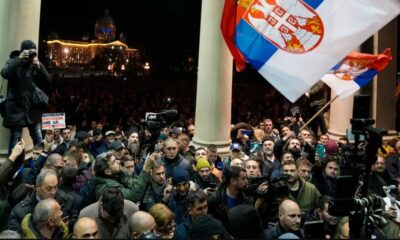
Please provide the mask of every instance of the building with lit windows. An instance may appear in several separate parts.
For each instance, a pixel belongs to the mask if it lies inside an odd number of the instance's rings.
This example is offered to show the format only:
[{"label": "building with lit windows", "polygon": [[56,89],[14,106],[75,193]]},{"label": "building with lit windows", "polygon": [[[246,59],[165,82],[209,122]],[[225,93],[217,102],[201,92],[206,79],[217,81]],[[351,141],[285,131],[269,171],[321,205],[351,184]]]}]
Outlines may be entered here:
[{"label": "building with lit windows", "polygon": [[139,49],[130,48],[125,42],[125,37],[121,32],[119,40],[115,40],[116,28],[113,20],[106,9],[104,15],[95,22],[94,39],[90,40],[85,36],[82,41],[78,41],[58,39],[57,34],[51,35],[47,42],[46,56],[48,61],[48,68],[54,72],[60,73],[64,75],[70,75],[74,73],[78,73],[82,74],[91,72],[97,74],[103,75],[105,74],[117,76],[122,76],[127,71],[133,71],[137,74],[147,65],[141,61],[141,55]]}]

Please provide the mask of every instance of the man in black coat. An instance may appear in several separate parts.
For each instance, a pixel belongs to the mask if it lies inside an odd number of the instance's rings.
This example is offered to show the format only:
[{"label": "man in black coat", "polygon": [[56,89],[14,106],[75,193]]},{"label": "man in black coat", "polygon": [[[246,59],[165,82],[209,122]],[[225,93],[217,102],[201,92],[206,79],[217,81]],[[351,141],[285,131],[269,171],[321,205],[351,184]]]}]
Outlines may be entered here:
[{"label": "man in black coat", "polygon": [[45,169],[37,176],[35,191],[33,191],[29,194],[19,203],[14,207],[8,220],[8,229],[19,232],[21,232],[21,223],[23,219],[27,214],[31,213],[39,201],[46,199],[55,199],[61,206],[62,211],[64,219],[68,219],[71,229],[77,218],[79,213],[78,206],[75,199],[71,196],[58,189],[58,181],[56,172],[50,169]]},{"label": "man in black coat", "polygon": [[33,99],[33,94],[35,90],[35,87],[41,88],[50,82],[50,76],[44,66],[38,59],[35,43],[30,40],[24,40],[21,44],[21,50],[18,57],[10,58],[2,69],[0,74],[3,78],[8,80],[7,94],[7,98],[5,106],[5,113],[3,126],[11,130],[9,145],[9,153],[21,135],[23,127],[28,127],[31,136],[35,145],[42,142],[42,136],[40,128],[41,119],[41,115],[44,110],[43,106],[35,106]]}]

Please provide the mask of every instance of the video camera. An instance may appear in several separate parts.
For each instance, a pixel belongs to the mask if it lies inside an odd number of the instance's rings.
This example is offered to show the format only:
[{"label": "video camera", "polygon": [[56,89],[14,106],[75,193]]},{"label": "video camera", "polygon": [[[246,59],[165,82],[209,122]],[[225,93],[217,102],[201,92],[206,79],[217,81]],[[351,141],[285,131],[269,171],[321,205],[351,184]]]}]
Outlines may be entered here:
[{"label": "video camera", "polygon": [[[369,95],[360,95],[354,97],[353,118],[350,120],[352,132],[354,135],[354,145],[347,144],[342,146],[341,154],[345,159],[341,163],[342,175],[345,171],[348,176],[341,176],[336,179],[334,202],[329,211],[331,215],[338,216],[350,216],[350,233],[352,237],[369,239],[372,233],[373,229],[378,227],[374,223],[375,212],[379,211],[384,207],[384,202],[381,197],[374,195],[368,194],[368,190],[371,167],[376,160],[377,154],[379,147],[383,153],[387,152],[382,147],[383,140],[382,136],[388,132],[386,130],[372,127],[376,120],[369,118],[370,103],[370,99]],[[360,139],[361,135],[365,137],[362,145]],[[356,187],[362,179],[362,186]]]},{"label": "video camera", "polygon": [[[288,191],[286,183],[287,181],[290,177],[289,175],[283,175],[283,176],[275,178],[270,178],[270,176],[252,177],[248,177],[249,185],[247,189],[248,193],[261,197],[271,196],[287,196],[289,192]],[[258,187],[264,183],[268,183],[269,186],[268,191],[266,194],[262,193],[258,191]]]},{"label": "video camera", "polygon": [[178,111],[176,110],[166,110],[159,113],[149,112],[151,113],[146,113],[145,118],[141,120],[141,133],[144,134],[144,130],[147,130],[150,134],[151,135],[144,139],[146,142],[151,144],[152,143],[158,138],[160,130],[165,127],[168,125],[166,124],[173,122],[178,116]]},{"label": "video camera", "polygon": [[178,114],[177,110],[166,110],[159,113],[146,113],[145,119],[141,121],[145,124],[147,130],[151,132],[156,130],[160,130],[161,128],[166,127],[167,123],[172,121],[175,120],[178,115]]}]

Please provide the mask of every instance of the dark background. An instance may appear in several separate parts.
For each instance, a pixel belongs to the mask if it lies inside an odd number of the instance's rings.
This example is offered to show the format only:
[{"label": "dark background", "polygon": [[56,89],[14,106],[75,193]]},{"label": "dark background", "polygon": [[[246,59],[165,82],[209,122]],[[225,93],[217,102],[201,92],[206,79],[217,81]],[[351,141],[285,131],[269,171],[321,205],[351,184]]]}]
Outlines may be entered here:
[{"label": "dark background", "polygon": [[144,50],[152,62],[153,66],[158,65],[173,64],[183,61],[186,57],[191,57],[197,60],[198,52],[200,24],[201,0],[175,0],[171,1],[159,0],[128,1],[116,0],[74,0],[64,1],[42,0],[41,9],[40,32],[40,37],[43,41],[53,31],[57,33],[60,39],[73,40],[81,41],[84,34],[89,33],[91,38],[93,38],[95,21],[103,15],[105,9],[109,10],[110,15],[114,20],[116,27],[116,41],[121,32],[126,35],[128,47]]}]

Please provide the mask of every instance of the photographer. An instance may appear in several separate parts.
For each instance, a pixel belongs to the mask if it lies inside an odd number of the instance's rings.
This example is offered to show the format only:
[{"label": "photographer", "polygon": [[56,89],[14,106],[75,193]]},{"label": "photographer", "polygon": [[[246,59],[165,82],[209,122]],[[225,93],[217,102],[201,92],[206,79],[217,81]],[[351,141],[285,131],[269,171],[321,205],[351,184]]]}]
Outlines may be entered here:
[{"label": "photographer", "polygon": [[45,109],[47,102],[38,102],[34,95],[43,87],[50,82],[50,76],[44,66],[39,60],[37,56],[36,44],[30,40],[24,40],[21,44],[19,56],[8,60],[1,71],[1,76],[9,81],[7,91],[7,96],[3,126],[10,129],[11,131],[8,150],[11,154],[11,150],[17,141],[17,139],[21,137],[23,128],[27,127],[35,145],[42,142],[42,136],[40,128],[41,115]]},{"label": "photographer", "polygon": [[[335,238],[342,232],[343,224],[339,224],[342,222],[342,218],[336,217],[331,214],[329,210],[334,204],[333,198],[329,196],[322,195],[318,200],[315,208],[308,212],[305,218],[305,222],[312,221],[318,221],[320,220],[324,222],[324,227],[323,231],[326,239],[330,239]],[[347,216],[343,218],[348,218]]]},{"label": "photographer", "polygon": [[385,160],[382,156],[378,156],[376,162],[372,165],[371,170],[371,174],[369,180],[369,184],[368,188],[369,192],[371,192],[380,196],[381,197],[385,197],[386,195],[384,190],[383,189],[384,186],[395,185],[397,184],[390,176],[386,169],[385,164]]}]

